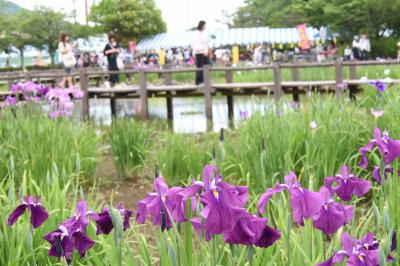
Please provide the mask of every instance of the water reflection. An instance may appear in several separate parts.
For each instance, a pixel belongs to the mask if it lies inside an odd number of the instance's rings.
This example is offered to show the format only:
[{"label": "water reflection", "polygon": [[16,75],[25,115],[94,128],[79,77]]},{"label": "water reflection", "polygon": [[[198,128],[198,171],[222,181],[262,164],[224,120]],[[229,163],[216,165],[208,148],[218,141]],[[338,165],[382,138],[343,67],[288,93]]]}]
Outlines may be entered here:
[{"label": "water reflection", "polygon": [[[204,99],[201,97],[194,97],[190,98],[173,98],[173,128],[174,132],[183,133],[192,133],[205,132],[207,129],[207,121],[205,115]],[[249,115],[257,111],[263,112],[273,106],[273,98],[269,96],[239,96],[234,98],[234,118],[236,121],[242,119],[240,115],[240,111],[247,111]],[[90,99],[90,118],[99,124],[106,125],[111,125],[111,116],[110,103],[108,99]],[[226,97],[213,97],[213,130],[218,131],[221,127],[225,128],[229,127],[228,111]],[[117,101],[117,117],[134,117],[140,114],[140,105],[139,100],[122,99]],[[166,100],[162,98],[149,98],[149,111],[151,119],[156,119],[167,120]]]}]

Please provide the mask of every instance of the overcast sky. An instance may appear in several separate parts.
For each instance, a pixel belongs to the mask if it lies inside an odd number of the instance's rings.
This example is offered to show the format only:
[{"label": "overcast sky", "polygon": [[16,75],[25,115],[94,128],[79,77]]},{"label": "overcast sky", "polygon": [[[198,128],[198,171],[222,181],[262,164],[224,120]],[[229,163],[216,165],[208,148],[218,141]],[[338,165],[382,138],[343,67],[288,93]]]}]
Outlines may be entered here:
[{"label": "overcast sky", "polygon": [[[244,0],[156,0],[157,5],[162,11],[162,15],[168,26],[168,31],[173,32],[183,31],[196,25],[199,20],[206,20],[210,28],[216,28],[223,26],[215,20],[222,20],[222,10],[226,11],[228,14],[232,14],[239,6],[243,5]],[[62,10],[63,12],[71,14],[74,7],[74,0],[11,0],[24,8],[33,9],[36,6],[45,6],[50,7],[58,11]],[[85,0],[75,0],[75,4],[77,12],[78,21],[83,22],[85,21]],[[88,0],[89,5],[100,0]]]}]

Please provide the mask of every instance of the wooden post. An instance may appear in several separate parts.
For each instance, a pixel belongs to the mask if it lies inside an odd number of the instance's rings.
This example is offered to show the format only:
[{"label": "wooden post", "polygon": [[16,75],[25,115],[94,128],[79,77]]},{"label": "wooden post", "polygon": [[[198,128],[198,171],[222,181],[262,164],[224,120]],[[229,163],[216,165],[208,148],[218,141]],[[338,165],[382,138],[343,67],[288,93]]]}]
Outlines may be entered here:
[{"label": "wooden post", "polygon": [[[357,78],[356,69],[356,65],[351,64],[350,66],[349,64],[349,79],[352,80],[356,80]],[[356,98],[355,96],[357,89],[358,86],[356,85],[350,85],[348,86],[349,90],[349,95],[350,99],[355,100]]]},{"label": "wooden post", "polygon": [[[295,102],[299,102],[300,99],[299,94],[299,90],[297,86],[295,86],[291,89],[293,90],[292,93],[293,101]],[[299,79],[298,68],[296,67],[292,67],[291,70],[292,77],[292,81],[298,81]]]},{"label": "wooden post", "polygon": [[336,84],[335,89],[335,93],[337,100],[339,99],[340,89],[338,88],[342,87],[338,85],[343,82],[343,75],[342,62],[338,60],[335,63],[335,78]]},{"label": "wooden post", "polygon": [[349,79],[352,80],[356,80],[357,78],[356,69],[356,65],[351,64],[350,66],[349,64]]},{"label": "wooden post", "polygon": [[8,82],[8,89],[9,91],[14,83],[14,80],[13,79],[9,79]]},{"label": "wooden post", "polygon": [[115,95],[113,92],[110,96],[110,102],[111,116],[113,120],[116,116],[117,111],[116,108],[116,102]]},{"label": "wooden post", "polygon": [[90,120],[89,119],[89,94],[88,90],[89,84],[88,79],[89,81],[88,75],[87,75],[85,70],[81,68],[80,73],[80,83],[81,89],[84,93],[84,95],[82,99],[82,117],[84,121]]},{"label": "wooden post", "polygon": [[282,87],[281,72],[281,70],[279,64],[274,64],[273,70],[274,74],[274,95],[275,101],[277,104],[280,100],[281,91]]},{"label": "wooden post", "polygon": [[212,90],[211,77],[211,73],[210,66],[208,65],[203,65],[204,88],[205,106],[205,110],[207,122],[207,130],[212,130],[212,121],[213,117],[212,110]]},{"label": "wooden post", "polygon": [[140,98],[141,118],[142,119],[144,120],[149,118],[148,103],[148,96],[147,85],[146,74],[144,70],[142,68],[139,72],[139,78],[140,92],[139,90]]},{"label": "wooden post", "polygon": [[[231,122],[231,125],[233,125],[234,117],[234,100],[233,95],[227,95],[228,114],[229,121]],[[229,70],[226,70],[225,74],[227,84],[228,83],[232,83],[233,81],[233,72],[230,68]]]},{"label": "wooden post", "polygon": [[[166,101],[167,107],[167,117],[169,121],[173,121],[173,99],[170,91],[167,91]],[[165,73],[164,78],[164,84],[167,85],[172,85],[172,80],[171,73]]]}]

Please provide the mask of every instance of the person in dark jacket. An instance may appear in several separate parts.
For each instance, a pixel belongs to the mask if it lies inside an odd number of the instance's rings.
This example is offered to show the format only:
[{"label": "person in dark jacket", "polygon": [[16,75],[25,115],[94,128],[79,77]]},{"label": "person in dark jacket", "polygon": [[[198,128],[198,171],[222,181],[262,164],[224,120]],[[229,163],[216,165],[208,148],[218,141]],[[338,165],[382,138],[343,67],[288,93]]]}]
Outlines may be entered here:
[{"label": "person in dark jacket", "polygon": [[[111,71],[117,71],[119,70],[117,62],[117,58],[121,50],[120,46],[117,42],[115,34],[111,31],[108,36],[109,42],[105,47],[104,51],[104,55],[107,57],[108,65],[108,70]],[[113,86],[117,83],[119,83],[119,75],[117,74],[111,74],[110,76],[110,80],[111,86]]]}]

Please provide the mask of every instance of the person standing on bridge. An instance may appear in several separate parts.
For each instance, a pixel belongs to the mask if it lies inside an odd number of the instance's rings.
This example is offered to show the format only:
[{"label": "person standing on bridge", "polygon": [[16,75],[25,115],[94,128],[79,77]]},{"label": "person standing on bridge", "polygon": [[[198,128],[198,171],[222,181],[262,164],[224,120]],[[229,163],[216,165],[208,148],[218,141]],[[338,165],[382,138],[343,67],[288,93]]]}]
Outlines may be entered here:
[{"label": "person standing on bridge", "polygon": [[[210,63],[209,57],[208,36],[206,30],[205,31],[206,26],[206,22],[204,21],[200,21],[197,27],[197,30],[195,39],[192,48],[196,58],[196,66],[197,68],[201,68],[205,65],[211,64]],[[198,85],[204,82],[203,71],[197,71],[196,74],[196,85]]]},{"label": "person standing on bridge", "polygon": [[60,42],[58,46],[59,58],[64,67],[66,76],[64,77],[63,78],[60,84],[60,87],[65,88],[67,82],[69,87],[73,86],[72,74],[72,70],[73,68],[76,64],[76,59],[73,52],[73,46],[68,42],[69,40],[68,34],[64,32],[62,32],[60,36]]},{"label": "person standing on bridge", "polygon": [[[108,36],[109,42],[105,47],[104,52],[104,54],[107,58],[108,66],[108,70],[111,71],[117,71],[119,70],[117,60],[119,55],[121,51],[120,45],[117,42],[116,35],[112,32],[110,32]],[[114,85],[118,83],[119,83],[119,75],[117,74],[111,74],[110,77],[110,82],[112,87],[116,86]]]}]

